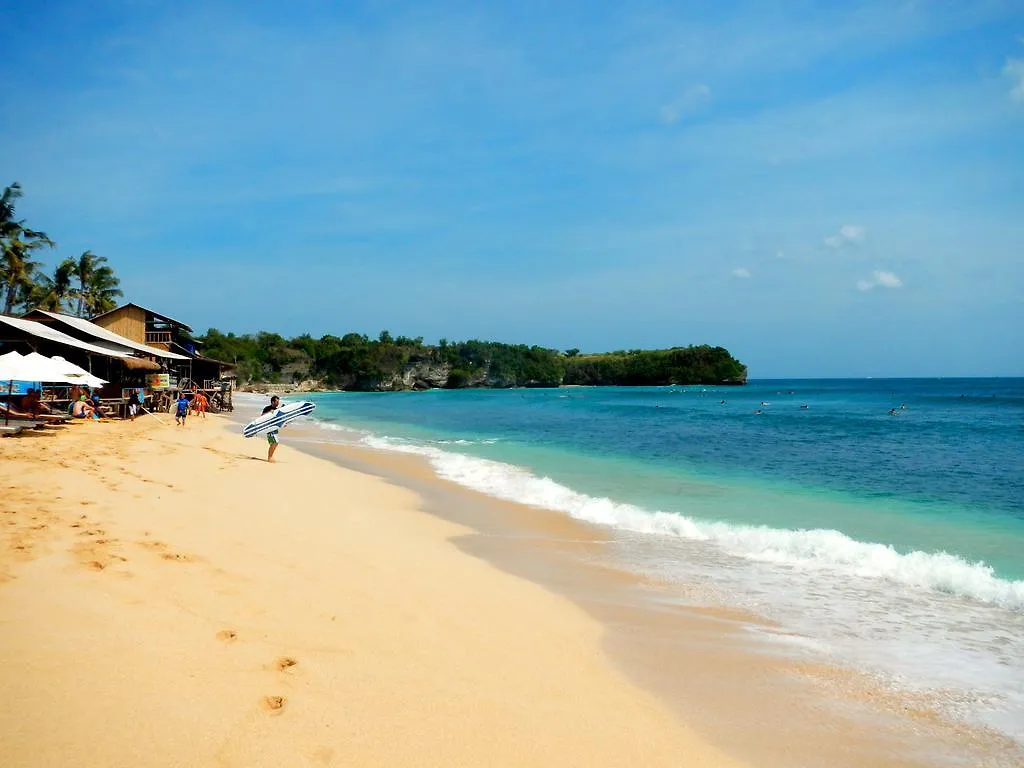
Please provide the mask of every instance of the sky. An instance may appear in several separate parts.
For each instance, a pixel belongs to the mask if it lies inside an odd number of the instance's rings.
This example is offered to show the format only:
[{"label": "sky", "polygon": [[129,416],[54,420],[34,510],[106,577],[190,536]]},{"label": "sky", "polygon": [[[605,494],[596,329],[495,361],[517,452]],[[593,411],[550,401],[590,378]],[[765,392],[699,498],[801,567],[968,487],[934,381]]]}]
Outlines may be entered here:
[{"label": "sky", "polygon": [[724,346],[749,366],[751,377],[1024,375],[1024,0],[812,2],[413,2],[173,2],[137,0],[44,3],[7,0],[0,8],[0,184],[23,184],[18,214],[58,242],[47,262],[91,250],[110,259],[128,299],[206,330],[391,334],[454,339],[477,338],[595,351],[707,343]]}]

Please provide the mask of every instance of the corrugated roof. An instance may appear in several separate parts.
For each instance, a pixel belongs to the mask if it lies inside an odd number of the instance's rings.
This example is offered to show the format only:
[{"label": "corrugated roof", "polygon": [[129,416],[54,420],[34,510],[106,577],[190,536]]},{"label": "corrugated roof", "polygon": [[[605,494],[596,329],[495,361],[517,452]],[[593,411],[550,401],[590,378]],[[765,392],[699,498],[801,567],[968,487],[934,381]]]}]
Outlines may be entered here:
[{"label": "corrugated roof", "polygon": [[131,356],[128,351],[122,351],[85,342],[68,335],[42,323],[4,315],[0,315],[0,322],[21,331],[45,340],[80,349],[90,353],[103,355],[108,357],[123,358]]},{"label": "corrugated roof", "polygon": [[186,356],[146,345],[127,338],[79,317],[36,309],[32,313],[40,313],[90,335],[104,343],[98,345],[105,347],[109,344],[113,344],[128,348],[137,352],[167,359],[184,360],[190,359]]},{"label": "corrugated roof", "polygon": [[113,314],[129,306],[135,307],[164,321],[182,328],[190,333],[192,332],[192,328],[184,323],[157,312],[141,306],[132,302],[129,302],[110,311],[96,316],[92,318],[93,320]]}]

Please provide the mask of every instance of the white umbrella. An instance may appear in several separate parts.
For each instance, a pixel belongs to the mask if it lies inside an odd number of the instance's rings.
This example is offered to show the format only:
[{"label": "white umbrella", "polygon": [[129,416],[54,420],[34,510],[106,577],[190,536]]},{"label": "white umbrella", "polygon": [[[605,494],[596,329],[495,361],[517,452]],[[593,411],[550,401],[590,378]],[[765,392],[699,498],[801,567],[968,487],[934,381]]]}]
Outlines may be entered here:
[{"label": "white umbrella", "polygon": [[0,381],[8,380],[8,398],[7,403],[8,409],[5,409],[5,424],[9,423],[9,412],[11,395],[13,391],[13,380],[32,381],[41,381],[45,378],[39,374],[49,371],[49,366],[34,360],[30,360],[16,351],[0,356]]},{"label": "white umbrella", "polygon": [[16,380],[34,381],[41,380],[36,374],[41,370],[39,365],[26,360],[20,353],[13,351],[0,356],[0,381],[5,380],[12,382]]},{"label": "white umbrella", "polygon": [[49,358],[34,352],[26,356],[26,359],[38,360],[41,365],[49,365],[51,372],[50,377],[40,377],[40,381],[59,382],[77,384],[84,384],[90,387],[101,387],[109,382],[92,374],[87,370],[67,361],[62,357],[56,356]]}]

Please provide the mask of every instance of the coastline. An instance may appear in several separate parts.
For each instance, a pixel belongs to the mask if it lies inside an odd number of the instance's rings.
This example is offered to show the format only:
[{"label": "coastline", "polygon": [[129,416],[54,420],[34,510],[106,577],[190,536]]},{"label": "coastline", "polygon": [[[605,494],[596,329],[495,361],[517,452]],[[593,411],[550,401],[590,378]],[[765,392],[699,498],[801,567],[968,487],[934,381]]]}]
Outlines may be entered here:
[{"label": "coastline", "polygon": [[872,692],[842,670],[794,666],[750,639],[754,616],[688,609],[659,599],[659,586],[609,565],[604,531],[544,510],[498,501],[440,480],[418,458],[299,442],[317,428],[290,426],[276,466],[265,465],[265,442],[239,438],[234,421],[216,416],[178,431],[163,414],[130,424],[77,424],[39,436],[0,443],[5,494],[0,599],[6,704],[0,708],[0,740],[17,764],[260,765],[760,765],[931,765],[936,754],[977,764],[1013,764],[981,734],[956,730],[896,701],[879,708]]},{"label": "coastline", "polygon": [[119,764],[146,765],[669,765],[742,766],[696,735],[653,695],[633,685],[601,652],[602,627],[565,599],[459,551],[451,542],[470,531],[421,512],[415,494],[294,450],[272,467],[259,460],[266,445],[227,433],[225,419],[194,420],[177,432],[163,414],[128,424],[76,424],[48,435],[0,444],[4,489],[0,650],[7,661],[0,676],[8,695],[0,711],[0,736],[6,759],[17,765]]},{"label": "coastline", "polygon": [[611,551],[614,535],[604,527],[575,520],[557,512],[500,500],[438,477],[423,456],[394,453],[366,446],[331,443],[316,426],[292,425],[286,441],[294,447],[362,472],[373,474],[418,493],[429,513],[474,529],[474,533],[456,540],[461,549],[568,598],[605,627],[604,649],[615,664],[640,686],[653,691],[702,734],[756,765],[929,765],[957,760],[972,765],[1024,765],[1024,755],[1016,742],[989,728],[952,719],[931,695],[893,689],[890,684],[839,663],[825,663],[818,656],[801,654],[784,628],[749,612],[681,604],[677,597],[680,584],[661,584],[623,568]]}]

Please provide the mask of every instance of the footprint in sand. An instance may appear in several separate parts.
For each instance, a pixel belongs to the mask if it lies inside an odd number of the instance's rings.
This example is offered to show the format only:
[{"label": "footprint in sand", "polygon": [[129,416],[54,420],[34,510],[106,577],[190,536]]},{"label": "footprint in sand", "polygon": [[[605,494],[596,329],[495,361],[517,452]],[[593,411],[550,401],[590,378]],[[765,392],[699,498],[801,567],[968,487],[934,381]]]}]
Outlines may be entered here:
[{"label": "footprint in sand", "polygon": [[188,555],[179,553],[164,553],[160,555],[162,559],[177,562],[193,562],[194,558]]},{"label": "footprint in sand", "polygon": [[263,698],[262,703],[264,710],[271,714],[280,714],[283,710],[286,701],[285,697],[279,696],[267,696]]},{"label": "footprint in sand", "polygon": [[280,671],[284,671],[298,664],[296,659],[286,656],[278,658],[275,662],[275,667]]},{"label": "footprint in sand", "polygon": [[220,631],[216,634],[216,638],[221,641],[227,643],[234,642],[237,638],[237,633],[234,631],[229,629],[225,629]]}]

